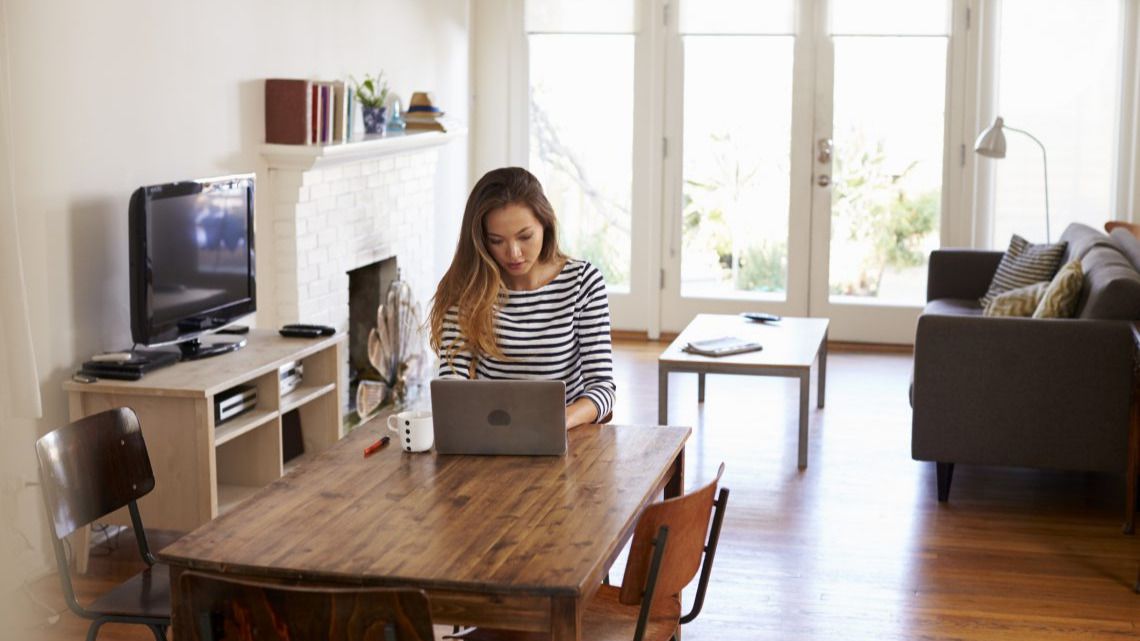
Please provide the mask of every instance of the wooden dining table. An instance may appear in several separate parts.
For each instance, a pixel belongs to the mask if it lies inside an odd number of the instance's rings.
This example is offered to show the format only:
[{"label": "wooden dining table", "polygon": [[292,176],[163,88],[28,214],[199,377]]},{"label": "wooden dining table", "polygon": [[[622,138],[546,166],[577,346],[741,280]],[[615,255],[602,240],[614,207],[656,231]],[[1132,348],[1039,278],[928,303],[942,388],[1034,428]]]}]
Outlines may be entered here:
[{"label": "wooden dining table", "polygon": [[188,569],[239,579],[332,587],[365,586],[414,587],[428,592],[434,622],[544,632],[557,641],[580,640],[582,612],[633,531],[638,515],[652,501],[682,493],[685,443],[691,431],[688,427],[613,425],[589,425],[570,430],[568,454],[554,457],[468,456],[406,453],[393,445],[365,458],[363,450],[387,431],[376,421],[359,426],[353,433],[218,518],[202,526],[160,552],[159,558],[170,565],[175,638],[184,638],[177,630],[193,621],[179,596],[179,575]]}]

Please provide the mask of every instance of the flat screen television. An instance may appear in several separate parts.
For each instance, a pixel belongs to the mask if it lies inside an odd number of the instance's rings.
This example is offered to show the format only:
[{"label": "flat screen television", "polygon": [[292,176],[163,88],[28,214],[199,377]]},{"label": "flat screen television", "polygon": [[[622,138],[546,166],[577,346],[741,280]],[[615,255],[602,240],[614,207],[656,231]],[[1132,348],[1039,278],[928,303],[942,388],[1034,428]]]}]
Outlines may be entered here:
[{"label": "flat screen television", "polygon": [[149,347],[177,344],[186,360],[232,351],[244,345],[244,341],[205,344],[199,339],[256,310],[254,235],[254,174],[243,174],[139,187],[131,196],[129,208],[129,229],[131,324],[133,342]]}]

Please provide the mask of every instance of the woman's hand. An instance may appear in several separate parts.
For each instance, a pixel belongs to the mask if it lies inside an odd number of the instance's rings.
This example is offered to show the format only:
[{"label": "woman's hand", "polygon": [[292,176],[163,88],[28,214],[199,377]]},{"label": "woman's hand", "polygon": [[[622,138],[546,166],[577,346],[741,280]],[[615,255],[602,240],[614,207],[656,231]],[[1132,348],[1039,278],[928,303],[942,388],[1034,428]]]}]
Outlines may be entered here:
[{"label": "woman's hand", "polygon": [[596,405],[588,398],[582,397],[569,404],[566,408],[566,429],[568,430],[583,425],[592,423],[599,419]]}]

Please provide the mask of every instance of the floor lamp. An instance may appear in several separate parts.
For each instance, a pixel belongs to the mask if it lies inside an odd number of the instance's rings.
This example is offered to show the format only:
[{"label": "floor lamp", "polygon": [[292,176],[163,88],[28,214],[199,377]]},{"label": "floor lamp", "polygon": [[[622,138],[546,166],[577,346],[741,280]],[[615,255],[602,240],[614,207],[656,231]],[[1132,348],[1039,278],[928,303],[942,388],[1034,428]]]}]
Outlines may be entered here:
[{"label": "floor lamp", "polygon": [[1006,142],[1003,130],[1009,130],[1023,134],[1035,142],[1041,149],[1043,158],[1044,178],[1046,241],[1051,243],[1050,230],[1047,159],[1045,146],[1034,136],[1026,131],[1005,125],[1003,120],[999,115],[992,125],[981,132],[975,142],[975,152],[982,156],[1000,159],[1006,157]]}]

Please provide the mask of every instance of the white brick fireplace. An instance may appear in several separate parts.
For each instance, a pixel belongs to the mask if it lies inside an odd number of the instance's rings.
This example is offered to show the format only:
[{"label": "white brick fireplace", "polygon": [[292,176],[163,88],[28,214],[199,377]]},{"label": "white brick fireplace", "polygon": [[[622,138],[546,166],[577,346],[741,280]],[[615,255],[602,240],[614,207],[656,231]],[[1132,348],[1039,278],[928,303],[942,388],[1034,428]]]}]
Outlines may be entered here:
[{"label": "white brick fireplace", "polygon": [[268,161],[269,197],[262,200],[272,210],[268,222],[262,216],[258,227],[259,239],[272,233],[273,307],[270,311],[276,324],[295,322],[330,324],[344,331],[348,321],[348,270],[395,256],[404,279],[410,283],[422,305],[434,289],[431,277],[435,207],[434,180],[438,154],[435,147],[448,141],[453,136],[432,131],[340,145],[310,146],[266,145],[263,152]]},{"label": "white brick fireplace", "polygon": [[259,211],[257,250],[269,252],[269,274],[259,276],[259,287],[266,281],[270,290],[257,292],[264,326],[273,327],[292,322],[326,324],[346,332],[349,324],[349,271],[394,256],[402,276],[411,286],[422,308],[434,291],[433,258],[437,148],[461,133],[420,132],[344,144],[319,146],[265,145],[262,150],[268,165],[268,185],[260,185],[259,205],[270,210],[267,216]]}]

